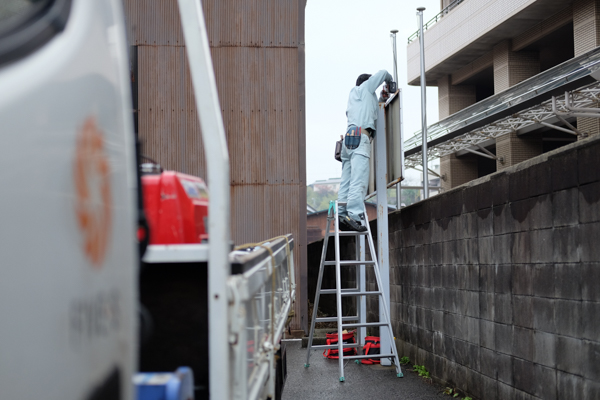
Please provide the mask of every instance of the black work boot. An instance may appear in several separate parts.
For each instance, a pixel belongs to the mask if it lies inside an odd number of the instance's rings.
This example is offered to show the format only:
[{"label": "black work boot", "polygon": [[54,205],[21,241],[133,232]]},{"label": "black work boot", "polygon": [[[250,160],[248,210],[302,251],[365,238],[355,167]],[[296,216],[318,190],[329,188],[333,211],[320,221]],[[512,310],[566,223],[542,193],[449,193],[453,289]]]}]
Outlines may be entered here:
[{"label": "black work boot", "polygon": [[339,230],[342,231],[349,231],[353,229],[350,226],[346,221],[346,216],[340,215],[339,214],[338,222]]},{"label": "black work boot", "polygon": [[348,228],[343,230],[362,232],[366,231],[367,229],[366,227],[360,224],[360,222],[356,221],[348,216],[344,216],[339,219],[343,221],[341,225],[342,225]]}]

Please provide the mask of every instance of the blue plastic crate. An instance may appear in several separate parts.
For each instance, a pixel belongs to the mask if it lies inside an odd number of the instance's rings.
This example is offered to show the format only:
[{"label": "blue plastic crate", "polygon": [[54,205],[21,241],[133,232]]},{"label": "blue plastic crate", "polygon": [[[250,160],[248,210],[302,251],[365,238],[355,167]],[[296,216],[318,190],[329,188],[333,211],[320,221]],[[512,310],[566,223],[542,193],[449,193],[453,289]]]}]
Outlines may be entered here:
[{"label": "blue plastic crate", "polygon": [[137,400],[194,400],[194,384],[193,373],[191,369],[187,367],[180,367],[173,373],[168,373],[164,372],[158,373],[137,373],[134,378],[134,383],[136,387],[137,395]]}]

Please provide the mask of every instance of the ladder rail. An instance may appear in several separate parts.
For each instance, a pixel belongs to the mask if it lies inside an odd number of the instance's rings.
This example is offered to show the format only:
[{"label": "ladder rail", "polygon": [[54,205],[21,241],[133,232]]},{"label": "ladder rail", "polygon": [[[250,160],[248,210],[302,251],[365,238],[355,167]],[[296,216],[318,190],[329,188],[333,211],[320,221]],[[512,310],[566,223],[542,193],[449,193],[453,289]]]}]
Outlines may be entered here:
[{"label": "ladder rail", "polygon": [[[384,317],[388,322],[387,328],[386,330],[389,336],[390,343],[392,350],[392,352],[395,356],[395,362],[397,374],[401,376],[402,374],[394,338],[391,325],[391,320],[388,306],[384,295],[381,295],[379,300],[382,302],[382,306],[384,313]],[[383,287],[379,269],[379,265],[377,261],[376,261],[373,267],[375,271],[375,275],[377,284],[379,290],[383,292]],[[377,258],[372,256],[375,254],[374,242],[373,242],[369,224],[365,224],[367,225],[367,231],[370,233],[367,236],[372,257],[373,261]],[[388,349],[381,349],[382,352]],[[380,337],[381,335],[381,327],[380,329]]]},{"label": "ladder rail", "polygon": [[[320,297],[320,288],[322,284],[323,273],[324,267],[324,262],[326,258],[326,254],[328,245],[329,236],[325,235],[319,271],[317,284],[315,292],[315,300],[313,304],[313,314],[311,322],[311,328],[309,334],[309,338],[307,356],[306,360],[305,367],[309,367],[310,357],[310,352],[314,335],[314,331],[317,317],[318,305]],[[327,233],[329,230],[331,221],[328,217],[327,226]]]},{"label": "ladder rail", "polygon": [[339,355],[338,364],[340,380],[342,382],[344,381],[343,366],[343,351],[342,318],[342,307],[341,284],[340,252],[339,233],[339,223],[338,206],[336,200],[334,210],[334,218],[335,240],[335,249],[336,271],[336,305],[337,311],[338,349]]}]

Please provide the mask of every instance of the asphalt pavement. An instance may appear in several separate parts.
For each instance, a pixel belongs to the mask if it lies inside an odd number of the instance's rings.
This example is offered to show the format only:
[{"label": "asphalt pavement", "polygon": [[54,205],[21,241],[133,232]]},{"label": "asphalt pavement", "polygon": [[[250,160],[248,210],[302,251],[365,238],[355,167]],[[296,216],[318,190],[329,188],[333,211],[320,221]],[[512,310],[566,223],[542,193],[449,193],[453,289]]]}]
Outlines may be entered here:
[{"label": "asphalt pavement", "polygon": [[338,367],[338,360],[326,359],[319,350],[312,350],[309,368],[305,368],[306,356],[306,348],[302,348],[300,340],[286,340],[287,362],[287,378],[283,392],[282,400],[296,400],[325,399],[329,400],[370,399],[399,399],[422,400],[451,398],[442,394],[442,387],[427,381],[411,371],[413,366],[406,366],[403,370],[404,378],[398,378],[394,367],[383,367],[379,365],[369,365],[357,364],[352,360],[345,361],[344,373],[345,382],[339,382]]}]

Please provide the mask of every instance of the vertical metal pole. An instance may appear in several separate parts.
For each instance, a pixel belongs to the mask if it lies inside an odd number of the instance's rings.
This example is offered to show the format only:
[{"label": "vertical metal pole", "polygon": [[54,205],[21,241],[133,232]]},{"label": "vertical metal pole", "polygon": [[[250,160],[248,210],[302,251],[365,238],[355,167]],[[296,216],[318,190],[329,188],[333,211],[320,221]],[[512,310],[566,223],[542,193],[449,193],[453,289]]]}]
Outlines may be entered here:
[{"label": "vertical metal pole", "polygon": [[196,0],[178,0],[180,14],[199,121],[203,138],[205,156],[207,161],[208,183],[211,189],[209,205],[209,228],[211,239],[208,263],[208,290],[209,330],[208,345],[209,381],[210,399],[226,400],[231,399],[232,378],[239,379],[231,376],[230,351],[228,340],[228,313],[227,280],[230,275],[229,252],[230,230],[230,174],[228,149],[211,56],[207,32],[201,3]]},{"label": "vertical metal pole", "polygon": [[[377,254],[382,284],[380,289],[383,293],[383,297],[388,305],[390,304],[389,275],[389,246],[388,223],[387,178],[386,127],[385,118],[385,105],[379,102],[378,116],[376,130],[377,134],[375,140],[377,152],[376,165],[377,216]],[[388,335],[382,334],[381,329],[389,329],[386,327],[380,327],[381,353],[391,354],[391,344]],[[385,311],[384,305],[380,301],[379,306],[379,321],[384,321],[390,310]],[[381,365],[387,366],[391,365],[390,359],[381,359]]]},{"label": "vertical metal pole", "polygon": [[[393,65],[394,81],[398,83],[397,60],[397,50],[396,35],[399,30],[391,30],[392,37],[393,41]],[[401,185],[399,182],[396,186],[396,208],[399,209],[401,208]],[[400,129],[402,129],[401,122],[400,118]],[[402,136],[400,133],[399,140],[401,140]],[[399,95],[401,96],[401,92]]]},{"label": "vertical metal pole", "polygon": [[423,12],[426,7],[419,7],[417,15],[419,16],[419,31],[420,53],[420,60],[421,76],[420,80],[421,88],[421,102],[422,124],[422,153],[423,175],[423,198],[426,199],[429,197],[427,161],[427,134],[426,111],[426,87],[425,68],[424,45],[423,20]]},{"label": "vertical metal pole", "polygon": [[393,41],[393,66],[394,80],[397,84],[398,81],[397,62],[397,51],[396,38],[396,34],[399,30],[391,30],[392,37]]}]

